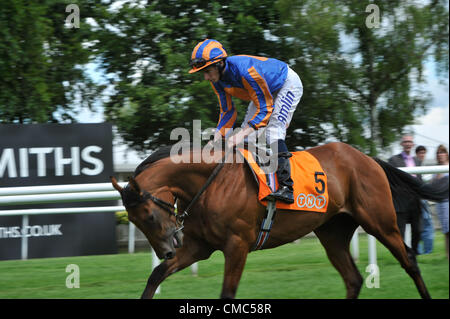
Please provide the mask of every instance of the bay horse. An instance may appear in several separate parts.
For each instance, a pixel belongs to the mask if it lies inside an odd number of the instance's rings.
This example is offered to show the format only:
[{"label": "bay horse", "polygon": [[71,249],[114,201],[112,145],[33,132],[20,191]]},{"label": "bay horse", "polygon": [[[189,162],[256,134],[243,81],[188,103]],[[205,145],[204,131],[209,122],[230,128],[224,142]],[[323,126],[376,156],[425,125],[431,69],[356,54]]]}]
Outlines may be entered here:
[{"label": "bay horse", "polygon": [[[193,159],[201,150],[191,150],[186,154],[170,156],[170,147],[164,147],[153,153],[137,167],[127,186],[123,188],[111,177],[113,187],[120,192],[130,220],[143,232],[159,258],[165,260],[151,273],[141,298],[152,298],[158,285],[168,276],[189,266],[195,262],[206,259],[216,250],[222,251],[225,258],[225,267],[221,298],[234,298],[245,266],[247,256],[255,244],[266,209],[257,199],[258,187],[247,163],[235,161],[223,164],[221,171],[216,170],[224,155],[224,151],[215,152],[211,155],[214,160],[205,160],[204,155],[199,163],[194,163]],[[396,222],[396,214],[392,195],[395,187],[407,188],[411,195],[434,200],[432,192],[425,192],[422,184],[414,178],[382,161],[371,158],[347,144],[336,142],[305,150],[318,159],[328,179],[329,204],[326,213],[277,211],[272,230],[263,250],[292,242],[313,231],[325,248],[328,258],[341,275],[345,283],[347,298],[357,298],[364,281],[356,266],[349,250],[349,245],[354,232],[359,225],[369,234],[373,235],[390,251],[414,282],[422,298],[431,298],[423,280],[412,249],[405,245]],[[183,213],[184,223],[181,228],[180,215],[173,210],[176,200],[178,212],[183,212],[207,181],[210,182],[192,206],[187,216]],[[210,178],[214,171],[217,175],[214,179]]]}]

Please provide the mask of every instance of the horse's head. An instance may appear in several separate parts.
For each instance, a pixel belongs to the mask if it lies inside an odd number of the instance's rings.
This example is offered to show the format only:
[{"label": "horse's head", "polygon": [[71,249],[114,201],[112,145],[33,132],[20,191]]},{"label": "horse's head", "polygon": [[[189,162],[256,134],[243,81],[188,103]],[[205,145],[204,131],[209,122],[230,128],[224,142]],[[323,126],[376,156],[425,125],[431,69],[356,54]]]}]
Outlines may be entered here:
[{"label": "horse's head", "polygon": [[170,259],[175,256],[175,249],[181,247],[183,242],[183,235],[181,231],[182,226],[175,212],[174,201],[174,197],[167,187],[160,188],[152,193],[142,189],[134,178],[129,178],[129,182],[127,186],[123,188],[119,185],[114,177],[110,177],[113,186],[121,195],[123,203],[128,213],[129,220],[135,224],[145,235],[159,258]]}]

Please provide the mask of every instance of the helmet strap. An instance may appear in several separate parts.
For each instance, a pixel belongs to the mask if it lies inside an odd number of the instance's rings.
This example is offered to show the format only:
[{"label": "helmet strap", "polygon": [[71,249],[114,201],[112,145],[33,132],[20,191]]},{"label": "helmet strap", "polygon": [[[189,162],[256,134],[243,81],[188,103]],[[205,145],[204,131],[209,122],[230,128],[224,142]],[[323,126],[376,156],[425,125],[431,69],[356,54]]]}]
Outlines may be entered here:
[{"label": "helmet strap", "polygon": [[[225,67],[225,58],[221,60],[222,61],[215,64],[215,65],[218,71],[219,71],[220,79],[222,79],[223,74]],[[221,63],[222,62],[224,63]]]}]

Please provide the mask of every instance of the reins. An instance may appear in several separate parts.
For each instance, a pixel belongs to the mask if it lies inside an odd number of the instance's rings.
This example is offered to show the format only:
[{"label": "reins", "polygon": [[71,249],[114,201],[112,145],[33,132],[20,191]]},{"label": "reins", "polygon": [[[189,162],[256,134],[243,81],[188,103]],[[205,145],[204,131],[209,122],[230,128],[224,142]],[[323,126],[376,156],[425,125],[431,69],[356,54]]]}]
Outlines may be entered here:
[{"label": "reins", "polygon": [[224,162],[225,157],[223,157],[221,162],[217,165],[212,173],[206,182],[194,197],[189,204],[182,214],[178,216],[183,219],[187,216],[188,216],[188,212],[190,209],[211,183],[218,174],[223,167],[225,160]]}]

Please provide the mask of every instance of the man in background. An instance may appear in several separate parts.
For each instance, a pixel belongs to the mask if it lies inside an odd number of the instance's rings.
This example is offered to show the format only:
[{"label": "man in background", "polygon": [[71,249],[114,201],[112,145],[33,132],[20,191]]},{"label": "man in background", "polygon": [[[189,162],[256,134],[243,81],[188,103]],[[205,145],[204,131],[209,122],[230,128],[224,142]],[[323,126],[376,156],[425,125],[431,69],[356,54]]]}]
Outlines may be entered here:
[{"label": "man in background", "polygon": [[[406,224],[411,224],[411,247],[417,255],[418,253],[418,244],[421,238],[421,207],[422,207],[419,197],[416,201],[405,201],[401,206],[403,207],[396,207],[397,213],[397,222],[403,239],[404,240]],[[414,144],[413,135],[404,135],[401,140],[401,144],[403,151],[399,154],[393,156],[387,161],[392,165],[396,167],[411,167],[420,166],[421,164],[418,158],[413,156],[412,151]],[[413,174],[413,176],[417,176]]]},{"label": "man in background", "polygon": [[411,167],[420,166],[421,164],[418,158],[414,157],[411,153],[414,146],[414,141],[412,135],[404,135],[401,140],[401,144],[403,151],[399,154],[393,156],[387,161],[392,165],[396,167]]},{"label": "man in background", "polygon": [[426,147],[421,145],[420,145],[416,147],[415,151],[416,157],[420,164],[420,166],[423,165],[427,151]]},{"label": "man in background", "polygon": [[[422,208],[422,216],[421,223],[422,227],[421,236],[421,241],[419,242],[418,251],[419,254],[427,254],[431,253],[433,249],[434,233],[434,227],[432,217],[431,210],[427,201],[425,200],[421,200]],[[422,166],[424,162],[427,151],[425,146],[420,145],[415,149],[416,157],[420,163],[420,166]],[[418,178],[422,180],[421,174],[418,174]]]}]

